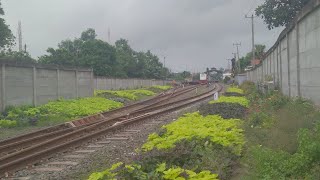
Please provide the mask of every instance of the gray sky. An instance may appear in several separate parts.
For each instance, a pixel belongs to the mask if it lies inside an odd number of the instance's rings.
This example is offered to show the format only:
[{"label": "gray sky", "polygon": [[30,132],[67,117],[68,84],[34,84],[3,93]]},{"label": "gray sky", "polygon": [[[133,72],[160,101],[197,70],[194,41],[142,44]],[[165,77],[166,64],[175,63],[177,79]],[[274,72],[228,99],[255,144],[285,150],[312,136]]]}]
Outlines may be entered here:
[{"label": "gray sky", "polygon": [[[166,65],[176,71],[186,70],[193,71],[202,71],[207,67],[227,67],[227,58],[233,57],[232,52],[237,51],[233,44],[241,41],[240,56],[251,50],[251,24],[250,19],[244,19],[245,14],[251,14],[256,6],[261,4],[264,0],[27,0],[0,0],[6,13],[4,17],[17,37],[17,21],[22,20],[23,40],[32,56],[36,58],[46,53],[47,47],[56,47],[61,40],[70,39],[80,36],[81,32],[89,28],[95,28],[99,38],[107,41],[108,27],[111,31],[111,43],[113,44],[117,39],[122,38],[128,39],[131,46],[136,50],[150,50],[156,54],[162,59],[166,55]],[[256,33],[256,43],[266,44],[268,48],[275,42],[281,29],[269,31],[260,19],[256,17],[255,21]]]}]

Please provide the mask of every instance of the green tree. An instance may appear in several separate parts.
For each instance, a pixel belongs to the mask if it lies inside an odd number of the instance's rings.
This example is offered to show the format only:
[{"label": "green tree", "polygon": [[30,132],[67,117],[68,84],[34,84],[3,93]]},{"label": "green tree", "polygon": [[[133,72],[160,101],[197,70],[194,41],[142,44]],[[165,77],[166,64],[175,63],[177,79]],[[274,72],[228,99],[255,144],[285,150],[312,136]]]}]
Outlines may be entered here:
[{"label": "green tree", "polygon": [[10,48],[13,44],[14,46],[14,37],[8,25],[6,24],[4,19],[2,18],[1,17],[2,16],[4,15],[4,12],[1,5],[1,0],[0,2],[0,46],[0,50],[3,51]]},{"label": "green tree", "polygon": [[39,58],[40,63],[64,65],[89,67],[93,68],[95,75],[100,76],[120,77],[124,78],[128,77],[137,78],[150,78],[161,79],[165,78],[169,71],[168,69],[163,67],[163,64],[159,61],[158,57],[149,51],[145,52],[135,52],[130,46],[127,40],[123,39],[116,41],[115,46],[109,45],[108,43],[98,39],[94,29],[89,29],[81,34],[81,37],[73,40],[65,40],[60,43],[59,44],[57,49],[51,48],[46,49],[48,54]]},{"label": "green tree", "polygon": [[[240,67],[242,73],[246,67],[250,65],[251,65],[252,56],[252,52],[250,52],[246,54],[246,56],[240,58]],[[264,45],[259,44],[255,45],[255,57],[258,59],[262,60],[263,57],[265,53],[265,50],[266,46]]]},{"label": "green tree", "polygon": [[47,51],[48,55],[45,55],[39,58],[40,63],[50,64],[54,64],[72,66],[76,66],[89,67],[93,68],[95,75],[100,76],[114,76],[115,71],[112,67],[117,65],[116,56],[116,52],[114,47],[105,42],[101,40],[96,39],[96,32],[92,29],[88,29],[81,34],[81,38],[73,40],[67,40],[63,41],[59,44],[57,49],[52,48],[48,48]]},{"label": "green tree", "polygon": [[263,4],[257,7],[255,11],[257,16],[260,16],[264,21],[267,25],[268,29],[272,29],[276,27],[285,26],[289,24],[297,14],[310,0],[266,0]]}]

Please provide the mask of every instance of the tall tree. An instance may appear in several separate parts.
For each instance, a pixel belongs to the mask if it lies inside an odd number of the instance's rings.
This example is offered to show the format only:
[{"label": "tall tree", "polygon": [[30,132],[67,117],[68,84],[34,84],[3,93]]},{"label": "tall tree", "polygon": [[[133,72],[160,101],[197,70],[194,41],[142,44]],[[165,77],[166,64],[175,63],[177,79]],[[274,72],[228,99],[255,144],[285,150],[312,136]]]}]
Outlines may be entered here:
[{"label": "tall tree", "polygon": [[255,11],[257,16],[260,16],[264,21],[267,25],[268,29],[272,29],[276,27],[285,26],[289,24],[297,14],[310,0],[266,0],[263,4],[257,7]]},{"label": "tall tree", "polygon": [[3,9],[1,5],[1,1],[0,0],[0,49],[1,51],[5,50],[9,48],[13,45],[14,45],[14,37],[8,25],[6,24],[4,19],[2,18],[1,17],[2,15],[3,17],[4,13]]},{"label": "tall tree", "polygon": [[[246,56],[240,58],[240,67],[242,68],[240,68],[242,72],[243,72],[245,68],[251,64],[252,56],[252,52],[250,52],[246,54]],[[258,59],[262,59],[265,53],[265,50],[266,46],[264,45],[258,44],[256,45],[255,46],[255,57]]]}]

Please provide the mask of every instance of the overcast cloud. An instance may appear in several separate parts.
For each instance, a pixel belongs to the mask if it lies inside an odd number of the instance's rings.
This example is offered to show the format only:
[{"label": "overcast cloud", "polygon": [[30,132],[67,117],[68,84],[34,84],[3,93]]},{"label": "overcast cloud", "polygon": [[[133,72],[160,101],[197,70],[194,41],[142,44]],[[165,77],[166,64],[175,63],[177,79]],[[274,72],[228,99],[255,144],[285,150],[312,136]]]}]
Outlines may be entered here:
[{"label": "overcast cloud", "polygon": [[[233,43],[241,41],[240,56],[251,50],[251,21],[244,18],[245,14],[253,12],[254,7],[263,2],[263,0],[26,0],[1,0],[6,14],[4,17],[16,36],[18,20],[22,20],[23,40],[32,56],[36,58],[46,53],[47,47],[56,47],[61,40],[79,37],[82,31],[88,28],[95,28],[99,38],[107,41],[108,27],[111,31],[111,43],[113,44],[117,39],[122,38],[128,39],[131,46],[136,50],[150,50],[156,54],[162,59],[166,55],[166,65],[175,71],[179,71],[187,69],[191,71],[202,71],[207,67],[227,67],[226,59],[232,57],[235,50]],[[266,44],[268,48],[273,45],[281,29],[269,31],[260,19],[256,17],[255,21],[256,33],[256,43]]]}]

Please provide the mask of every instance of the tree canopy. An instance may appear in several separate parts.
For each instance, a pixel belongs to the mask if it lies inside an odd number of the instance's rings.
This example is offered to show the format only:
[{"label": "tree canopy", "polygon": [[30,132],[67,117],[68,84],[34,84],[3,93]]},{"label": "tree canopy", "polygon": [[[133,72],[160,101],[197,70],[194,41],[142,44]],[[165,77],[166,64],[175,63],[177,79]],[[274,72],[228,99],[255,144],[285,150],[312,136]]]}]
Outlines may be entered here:
[{"label": "tree canopy", "polygon": [[285,26],[289,24],[294,18],[297,14],[310,0],[266,0],[263,4],[257,7],[255,11],[257,16],[260,16],[264,21],[267,25],[268,29],[272,29],[276,27]]},{"label": "tree canopy", "polygon": [[158,57],[153,54],[149,51],[145,52],[137,52],[131,48],[127,40],[121,39],[115,42],[115,47],[103,41],[96,38],[97,36],[94,29],[89,29],[81,33],[81,37],[73,40],[65,40],[60,43],[59,44],[57,49],[51,48],[46,49],[48,54],[39,58],[40,63],[64,65],[89,67],[93,68],[95,75],[100,76],[118,77],[147,78],[163,79],[169,72],[168,68],[164,68]]},{"label": "tree canopy", "polygon": [[[241,72],[243,72],[245,68],[251,64],[252,56],[252,52],[250,52],[245,55],[245,56],[240,58],[239,60],[240,62],[240,66]],[[262,60],[263,57],[265,53],[265,50],[266,46],[264,45],[259,44],[255,45],[255,57],[258,59]]]},{"label": "tree canopy", "polygon": [[4,11],[1,5],[1,1],[0,1],[0,50],[2,51],[11,47],[14,43],[14,37],[8,25],[6,24],[4,19],[2,18],[1,17],[2,16],[4,15]]}]

